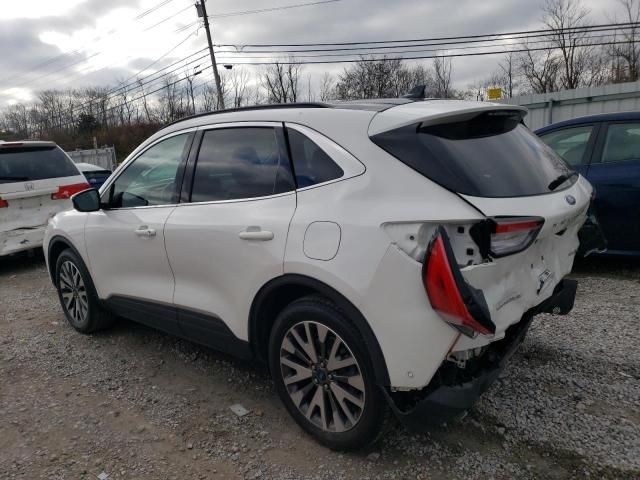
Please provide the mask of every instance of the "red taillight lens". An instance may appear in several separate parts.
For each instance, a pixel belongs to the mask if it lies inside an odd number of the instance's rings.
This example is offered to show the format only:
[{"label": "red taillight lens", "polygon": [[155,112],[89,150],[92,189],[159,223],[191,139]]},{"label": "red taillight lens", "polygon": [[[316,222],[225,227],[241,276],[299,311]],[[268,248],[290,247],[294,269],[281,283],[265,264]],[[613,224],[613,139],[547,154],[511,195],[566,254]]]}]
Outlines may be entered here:
[{"label": "red taillight lens", "polygon": [[4,200],[1,197],[0,200],[0,208],[7,208],[9,205],[8,201]]},{"label": "red taillight lens", "polygon": [[77,184],[73,184],[64,186],[60,186],[57,192],[51,195],[52,200],[63,200],[68,199],[75,194],[90,188],[90,185],[87,183],[81,183]]},{"label": "red taillight lens", "polygon": [[468,336],[473,337],[478,333],[485,334],[495,333],[495,325],[491,319],[487,305],[482,292],[470,286],[463,278],[450,245],[447,233],[443,227],[439,227],[429,246],[423,269],[423,279],[426,291],[432,306],[441,316],[444,320]]},{"label": "red taillight lens", "polygon": [[494,224],[491,233],[490,251],[493,257],[500,257],[519,252],[525,249],[532,244],[540,231],[544,223],[544,219],[539,217],[495,217],[489,220]]}]

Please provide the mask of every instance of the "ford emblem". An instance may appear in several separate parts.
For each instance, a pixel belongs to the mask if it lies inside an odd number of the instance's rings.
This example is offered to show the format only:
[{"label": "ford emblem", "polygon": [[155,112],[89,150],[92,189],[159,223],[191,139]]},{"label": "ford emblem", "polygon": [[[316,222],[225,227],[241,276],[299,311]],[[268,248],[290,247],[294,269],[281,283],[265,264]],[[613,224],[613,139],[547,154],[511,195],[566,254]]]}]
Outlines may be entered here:
[{"label": "ford emblem", "polygon": [[571,205],[575,205],[576,203],[576,198],[571,195],[566,195],[565,198],[568,204]]}]

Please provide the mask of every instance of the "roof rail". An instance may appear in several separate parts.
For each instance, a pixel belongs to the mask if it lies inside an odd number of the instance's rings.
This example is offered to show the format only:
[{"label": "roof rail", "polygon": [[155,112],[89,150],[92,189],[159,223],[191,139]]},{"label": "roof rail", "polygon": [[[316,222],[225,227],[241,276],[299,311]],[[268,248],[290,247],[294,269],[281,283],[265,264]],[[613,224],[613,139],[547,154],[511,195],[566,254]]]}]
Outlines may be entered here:
[{"label": "roof rail", "polygon": [[236,112],[241,111],[261,110],[272,109],[303,108],[333,108],[333,106],[325,103],[317,102],[302,102],[298,103],[289,103],[267,104],[233,108],[217,110],[207,112],[203,112],[176,120],[164,126],[166,127],[188,120],[205,116],[219,114]]}]

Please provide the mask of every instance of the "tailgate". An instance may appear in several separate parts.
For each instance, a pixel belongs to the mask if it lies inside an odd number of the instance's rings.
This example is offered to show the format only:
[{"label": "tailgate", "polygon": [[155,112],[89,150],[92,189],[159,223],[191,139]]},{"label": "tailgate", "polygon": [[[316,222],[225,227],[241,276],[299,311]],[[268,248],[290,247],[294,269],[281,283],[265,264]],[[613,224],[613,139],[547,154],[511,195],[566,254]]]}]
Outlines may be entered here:
[{"label": "tailgate", "polygon": [[[571,270],[579,244],[578,232],[586,218],[593,188],[582,176],[570,188],[557,192],[535,196],[512,198],[484,198],[462,195],[464,199],[473,205],[489,217],[543,217],[544,223],[533,244],[521,252],[499,258],[494,258],[491,262],[468,266],[461,269],[463,276],[473,287],[482,290],[496,328],[496,335],[492,340],[500,338],[508,327],[521,319],[523,314],[551,296],[555,287]],[[462,338],[454,350],[462,350],[487,343],[491,340],[481,336],[475,339]]]},{"label": "tailgate", "polygon": [[[81,175],[74,176],[14,183],[0,183],[0,197],[3,206],[0,210],[0,232],[6,232],[21,229],[27,229],[40,227],[46,225],[48,220],[60,211],[70,209],[72,205],[68,195],[64,191],[65,187],[75,187],[70,193],[75,193],[83,183],[82,189],[88,188],[86,181]],[[58,195],[62,187],[63,195]]]}]

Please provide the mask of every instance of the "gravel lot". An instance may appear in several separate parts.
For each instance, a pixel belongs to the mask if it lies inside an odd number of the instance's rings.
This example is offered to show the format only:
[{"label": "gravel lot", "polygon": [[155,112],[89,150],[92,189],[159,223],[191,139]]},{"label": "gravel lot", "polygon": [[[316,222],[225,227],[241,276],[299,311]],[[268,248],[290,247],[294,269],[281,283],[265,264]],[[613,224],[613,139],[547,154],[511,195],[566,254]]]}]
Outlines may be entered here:
[{"label": "gravel lot", "polygon": [[[87,337],[74,332],[64,319],[40,256],[21,255],[0,260],[0,478],[96,478],[104,472],[110,478],[287,478],[586,478],[640,478],[640,262],[595,259],[578,266],[576,276],[581,281],[575,310],[567,317],[539,316],[526,339],[504,374],[464,419],[417,437],[394,424],[379,445],[358,454],[339,454],[325,449],[303,434],[280,405],[267,374],[261,368],[125,321],[110,331]],[[239,419],[228,407],[238,402],[252,412]]]}]

